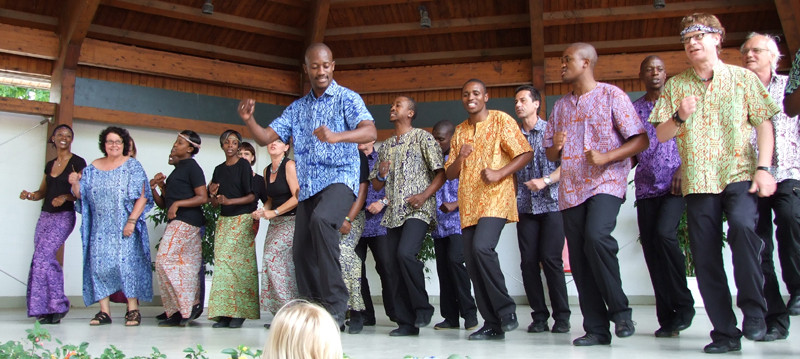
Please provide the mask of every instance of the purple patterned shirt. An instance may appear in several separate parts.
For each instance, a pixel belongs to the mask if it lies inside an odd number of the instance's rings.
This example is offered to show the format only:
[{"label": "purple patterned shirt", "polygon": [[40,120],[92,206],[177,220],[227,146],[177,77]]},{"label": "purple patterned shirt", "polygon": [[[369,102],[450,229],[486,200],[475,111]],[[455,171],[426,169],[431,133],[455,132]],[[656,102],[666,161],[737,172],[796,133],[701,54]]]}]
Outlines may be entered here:
[{"label": "purple patterned shirt", "polygon": [[673,174],[679,167],[681,163],[676,143],[674,138],[662,144],[657,138],[655,127],[648,120],[656,102],[647,101],[643,96],[632,103],[646,131],[650,142],[649,147],[636,156],[638,163],[635,173],[635,199],[642,199],[658,197],[669,193]]},{"label": "purple patterned shirt", "polygon": [[[436,214],[437,226],[432,232],[432,237],[435,239],[448,237],[453,234],[461,234],[461,228],[459,214],[458,210],[448,213],[444,213],[439,209],[443,203],[454,202],[458,202],[458,187],[459,181],[457,178],[452,180],[447,180],[439,190],[435,193],[436,201]],[[444,155],[444,161],[447,161],[448,155]]]},{"label": "purple patterned shirt", "polygon": [[[385,209],[377,214],[373,214],[365,210],[365,224],[361,237],[373,237],[386,235],[386,228],[380,225]],[[370,205],[372,203],[379,201],[385,197],[385,192],[383,188],[379,191],[375,191],[370,182],[368,186],[367,199],[366,197],[365,207]],[[370,172],[378,162],[379,155],[378,151],[375,147],[372,152],[367,156]]]},{"label": "purple patterned shirt", "polygon": [[632,136],[646,133],[627,94],[617,87],[609,84],[598,82],[595,88],[580,96],[576,96],[570,91],[556,102],[546,127],[544,147],[552,147],[555,132],[567,132],[566,141],[562,150],[561,163],[561,177],[559,185],[559,209],[562,210],[578,206],[594,195],[607,194],[624,199],[627,188],[627,178],[631,168],[631,162],[629,158],[599,166],[589,165],[585,158],[585,151],[594,150],[604,153],[619,147]]},{"label": "purple patterned shirt", "polygon": [[555,163],[548,160],[546,156],[544,147],[542,143],[547,122],[539,118],[533,128],[530,132],[526,132],[524,128],[520,127],[523,135],[528,141],[532,148],[534,154],[532,160],[515,173],[517,184],[517,205],[519,213],[530,214],[540,214],[558,211],[558,182],[551,184],[539,191],[533,192],[523,183],[535,178],[541,178],[552,173],[557,169],[560,162]]}]

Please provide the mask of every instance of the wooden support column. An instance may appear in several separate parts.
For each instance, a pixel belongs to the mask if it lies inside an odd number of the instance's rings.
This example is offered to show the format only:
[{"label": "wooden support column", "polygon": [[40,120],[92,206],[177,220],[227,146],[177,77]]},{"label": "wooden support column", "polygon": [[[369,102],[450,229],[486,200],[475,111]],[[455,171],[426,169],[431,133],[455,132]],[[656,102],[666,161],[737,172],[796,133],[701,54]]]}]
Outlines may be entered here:
[{"label": "wooden support column", "polygon": [[[327,26],[327,21],[330,10],[330,0],[316,0],[311,2],[310,6],[311,6],[312,15],[309,20],[307,36],[303,56],[301,63],[305,65],[305,48],[314,43],[320,43],[324,41],[325,33]],[[303,90],[301,96],[310,91],[310,84],[308,79],[303,70],[301,68],[300,73],[300,88]],[[333,54],[333,58],[335,61],[335,54]]]},{"label": "wooden support column", "polygon": [[545,116],[546,105],[545,80],[545,63],[544,38],[543,3],[539,0],[529,0],[529,8],[531,35],[532,85],[541,93],[540,110],[541,116]]},{"label": "wooden support column", "polygon": [[775,6],[780,19],[783,30],[790,54],[789,57],[793,58],[796,53],[797,49],[800,49],[800,3],[796,0],[775,0]]}]

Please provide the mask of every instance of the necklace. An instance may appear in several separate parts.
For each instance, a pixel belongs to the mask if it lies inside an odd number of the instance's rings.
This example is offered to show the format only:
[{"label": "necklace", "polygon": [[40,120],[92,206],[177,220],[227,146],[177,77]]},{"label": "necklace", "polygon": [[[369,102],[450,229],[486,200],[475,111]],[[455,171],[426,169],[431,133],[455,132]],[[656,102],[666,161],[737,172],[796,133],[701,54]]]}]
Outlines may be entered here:
[{"label": "necklace", "polygon": [[712,72],[712,76],[708,78],[709,79],[703,78],[698,76],[699,79],[703,82],[708,82],[712,80],[713,80],[714,76]]},{"label": "necklace", "polygon": [[63,163],[61,159],[57,157],[55,163],[56,166],[58,167],[62,166],[62,164],[67,162],[69,159],[63,161]]},{"label": "necklace", "polygon": [[271,167],[270,165],[270,174],[276,174],[278,171],[282,162],[284,157],[283,157],[279,160],[281,161],[277,161],[278,166],[279,167],[273,170],[274,165],[275,161]]}]

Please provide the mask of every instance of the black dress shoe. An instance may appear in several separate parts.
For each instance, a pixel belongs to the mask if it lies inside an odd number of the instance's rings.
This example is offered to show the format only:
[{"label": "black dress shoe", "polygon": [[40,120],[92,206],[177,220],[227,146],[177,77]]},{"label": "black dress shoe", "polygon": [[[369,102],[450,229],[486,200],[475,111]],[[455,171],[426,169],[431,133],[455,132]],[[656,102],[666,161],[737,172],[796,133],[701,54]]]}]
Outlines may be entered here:
[{"label": "black dress shoe", "polygon": [[47,315],[42,315],[37,317],[37,322],[42,325],[48,324],[52,324],[52,315],[50,314],[45,314]]},{"label": "black dress shoe", "polygon": [[212,328],[226,328],[230,326],[231,321],[231,317],[219,317],[218,321],[214,324],[213,323]]},{"label": "black dress shoe", "polygon": [[485,326],[473,333],[468,336],[468,340],[501,340],[505,338],[504,332],[499,331],[487,326]]},{"label": "black dress shoe", "polygon": [[242,327],[245,320],[245,318],[232,318],[230,321],[229,328],[240,328]]},{"label": "black dress shoe", "polygon": [[501,330],[504,332],[509,332],[514,330],[518,328],[518,324],[517,317],[515,313],[510,313],[501,317]]},{"label": "black dress shoe", "polygon": [[465,318],[464,326],[466,330],[473,330],[477,328],[478,326],[478,321],[476,316],[471,316],[473,317]]},{"label": "black dress shoe", "polygon": [[690,327],[693,319],[695,315],[695,309],[692,307],[682,310],[678,310],[672,324],[674,331],[682,331]]},{"label": "black dress shoe", "polygon": [[376,324],[376,319],[373,315],[372,317],[365,317],[363,325],[366,326],[375,326]]},{"label": "black dress shoe", "polygon": [[556,320],[551,330],[552,333],[567,333],[570,331],[571,327],[569,321],[563,320]]},{"label": "black dress shoe", "polygon": [[787,310],[789,314],[789,315],[794,316],[800,315],[800,295],[792,295],[787,303]]},{"label": "black dress shoe", "polygon": [[635,333],[635,329],[633,321],[629,319],[620,319],[615,322],[615,333],[617,337],[621,338],[630,337]]},{"label": "black dress shoe", "polygon": [[434,329],[437,330],[455,329],[459,329],[459,325],[457,321],[455,324],[453,324],[446,320],[443,321],[434,325]]},{"label": "black dress shoe", "polygon": [[767,327],[764,318],[748,317],[744,317],[742,324],[742,331],[745,337],[750,340],[758,341],[763,339],[767,332]]},{"label": "black dress shoe", "polygon": [[363,329],[363,318],[360,311],[351,311],[350,316],[348,332],[350,334],[356,334],[360,333]]},{"label": "black dress shoe", "polygon": [[760,341],[769,342],[777,340],[782,340],[788,338],[788,330],[782,330],[776,326],[769,326],[765,335]]},{"label": "black dress shoe", "polygon": [[267,323],[263,325],[265,329],[270,329],[271,325],[270,323]]},{"label": "black dress shoe", "polygon": [[592,333],[588,333],[583,336],[573,340],[573,346],[584,346],[605,345],[609,345],[612,341],[609,339],[604,339]]},{"label": "black dress shoe", "polygon": [[50,324],[60,324],[62,318],[63,319],[66,315],[68,313],[54,313],[50,315]]},{"label": "black dress shoe", "polygon": [[180,312],[175,312],[173,315],[168,318],[164,320],[159,322],[158,325],[160,327],[171,327],[182,326],[183,320],[182,316]]},{"label": "black dress shoe", "polygon": [[417,313],[416,318],[414,325],[416,328],[420,328],[425,327],[430,324],[431,318],[431,316],[421,313]]},{"label": "black dress shoe", "polygon": [[703,350],[705,353],[714,354],[726,353],[732,351],[741,351],[741,342],[737,339],[718,339],[709,344],[705,346]]},{"label": "black dress shoe", "polygon": [[162,321],[168,319],[166,312],[162,312],[162,313],[156,316],[155,319]]},{"label": "black dress shoe", "polygon": [[539,333],[544,332],[549,330],[549,327],[546,320],[535,320],[528,326],[527,331],[529,333]]},{"label": "black dress shoe", "polygon": [[679,336],[679,332],[665,327],[660,327],[659,329],[655,331],[654,335],[658,338],[670,338]]},{"label": "black dress shoe", "polygon": [[394,337],[407,336],[417,336],[419,333],[419,329],[415,327],[401,325],[401,326],[393,330],[389,333],[389,335]]}]

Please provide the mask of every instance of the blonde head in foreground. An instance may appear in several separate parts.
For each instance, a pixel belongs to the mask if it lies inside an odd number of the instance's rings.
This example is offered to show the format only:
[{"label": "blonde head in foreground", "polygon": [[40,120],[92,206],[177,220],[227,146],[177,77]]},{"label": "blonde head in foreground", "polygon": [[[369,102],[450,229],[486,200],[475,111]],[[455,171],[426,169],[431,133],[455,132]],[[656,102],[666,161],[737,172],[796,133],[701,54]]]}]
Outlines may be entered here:
[{"label": "blonde head in foreground", "polygon": [[341,359],[343,355],[339,328],[331,315],[322,307],[304,300],[293,300],[282,307],[276,314],[271,324],[269,336],[263,352],[262,359]]}]

